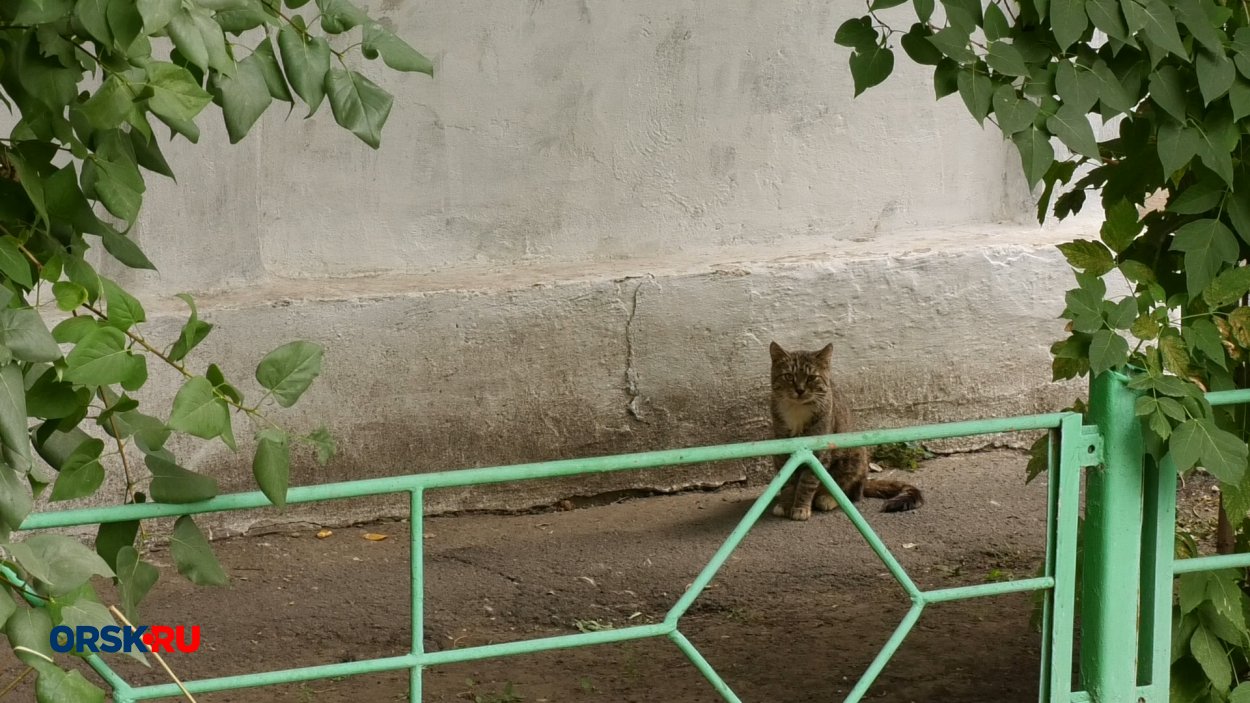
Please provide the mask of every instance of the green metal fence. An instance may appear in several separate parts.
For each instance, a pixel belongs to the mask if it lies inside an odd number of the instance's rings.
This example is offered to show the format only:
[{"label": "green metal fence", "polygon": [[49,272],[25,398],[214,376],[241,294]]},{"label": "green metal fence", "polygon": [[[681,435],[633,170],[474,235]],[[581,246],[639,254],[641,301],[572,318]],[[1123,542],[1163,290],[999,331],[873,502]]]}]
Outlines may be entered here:
[{"label": "green metal fence", "polygon": [[[911,608],[845,700],[859,702],[925,610],[941,603],[1019,592],[1045,591],[1039,700],[1043,702],[1162,703],[1167,700],[1173,575],[1177,573],[1250,565],[1250,553],[1173,561],[1176,487],[1175,467],[1146,465],[1132,393],[1119,374],[1109,373],[1096,378],[1091,388],[1091,410],[1096,426],[1085,426],[1079,413],[1056,413],[811,437],[413,475],[291,488],[286,502],[296,504],[400,493],[410,494],[411,556],[411,650],[405,655],[184,682],[192,694],[400,670],[410,671],[410,701],[422,701],[422,671],[440,665],[648,638],[666,638],[679,648],[727,702],[741,700],[680,629],[680,620],[796,470],[806,467],[819,475],[849,519],[912,600]],[[789,459],[661,623],[433,652],[423,650],[423,539],[424,491],[429,490],[767,456],[789,454]],[[1048,467],[1047,544],[1042,577],[921,591],[813,454],[833,446],[846,448],[1032,430],[1047,430],[1054,441]],[[150,503],[34,514],[22,524],[23,531],[259,508],[270,505],[261,492],[231,494],[194,504]],[[1082,469],[1086,478],[1080,672],[1084,690],[1072,690],[1077,544]],[[117,703],[181,696],[176,684],[131,686],[94,654],[86,659],[112,689]],[[1250,402],[1250,390],[1209,394],[1216,405]]]}]

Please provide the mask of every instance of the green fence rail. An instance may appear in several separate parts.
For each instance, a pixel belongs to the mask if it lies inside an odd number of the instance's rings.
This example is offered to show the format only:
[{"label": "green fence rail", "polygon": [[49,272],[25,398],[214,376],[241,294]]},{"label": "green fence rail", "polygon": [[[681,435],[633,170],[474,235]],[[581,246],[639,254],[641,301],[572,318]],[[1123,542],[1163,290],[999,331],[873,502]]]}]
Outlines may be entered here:
[{"label": "green fence rail", "polygon": [[[839,506],[911,599],[911,608],[844,701],[860,701],[927,607],[946,602],[1032,591],[1045,591],[1039,702],[1164,703],[1167,699],[1173,574],[1250,565],[1250,553],[1174,561],[1176,468],[1145,465],[1139,427],[1133,411],[1135,397],[1118,374],[1107,373],[1093,381],[1090,409],[1096,426],[1085,426],[1079,413],[1055,413],[788,439],[402,476],[290,488],[288,505],[401,493],[410,494],[411,556],[411,650],[405,655],[183,682],[195,694],[401,670],[410,671],[410,701],[422,701],[422,671],[441,665],[648,638],[665,638],[675,643],[726,702],[741,700],[679,628],[680,620],[796,471],[809,468],[830,489]],[[789,454],[789,459],[660,623],[425,653],[423,646],[424,580],[423,530],[424,492],[429,490],[769,456]],[[1050,431],[1053,442],[1048,468],[1047,541],[1042,577],[930,590],[919,588],[814,455],[833,446],[844,448],[1035,430]],[[40,513],[29,516],[20,529],[33,530],[261,508],[271,505],[261,492],[224,495],[194,504],[149,503]],[[1077,540],[1082,468],[1087,482],[1080,669],[1083,689],[1073,691]],[[112,689],[116,703],[180,697],[177,684],[131,686],[95,654],[86,660]],[[1250,403],[1250,390],[1209,394],[1212,404]]]}]

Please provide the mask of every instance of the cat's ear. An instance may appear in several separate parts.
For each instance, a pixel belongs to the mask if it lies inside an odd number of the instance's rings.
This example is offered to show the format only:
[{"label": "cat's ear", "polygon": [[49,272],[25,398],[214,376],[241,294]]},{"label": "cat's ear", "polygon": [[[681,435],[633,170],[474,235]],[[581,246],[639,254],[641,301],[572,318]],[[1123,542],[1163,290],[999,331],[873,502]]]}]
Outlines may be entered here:
[{"label": "cat's ear", "polygon": [[829,365],[832,361],[832,357],[833,351],[831,342],[819,350],[816,354],[817,359],[823,364]]},{"label": "cat's ear", "polygon": [[788,356],[787,352],[774,341],[771,341],[769,349],[771,358],[774,363],[782,360]]}]

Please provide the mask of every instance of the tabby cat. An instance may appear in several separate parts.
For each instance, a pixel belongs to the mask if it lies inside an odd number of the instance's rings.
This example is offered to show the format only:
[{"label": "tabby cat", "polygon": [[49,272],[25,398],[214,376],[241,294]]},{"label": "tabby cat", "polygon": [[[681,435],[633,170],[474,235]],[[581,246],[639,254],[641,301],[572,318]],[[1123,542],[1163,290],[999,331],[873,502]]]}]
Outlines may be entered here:
[{"label": "tabby cat", "polygon": [[[769,346],[772,360],[771,379],[772,384],[771,411],[775,438],[786,438],[840,433],[850,431],[850,410],[832,385],[832,344],[814,352],[804,351],[787,352],[773,341]],[[923,504],[923,495],[915,486],[898,481],[868,479],[869,460],[867,448],[821,451],[816,453],[838,485],[853,502],[864,496],[888,499],[882,509],[885,513],[917,509]],[[773,514],[797,520],[809,520],[813,507],[819,511],[831,511],[837,508],[836,500],[809,469],[800,468],[780,495],[773,509]],[[780,471],[788,456],[774,456],[776,470]]]}]

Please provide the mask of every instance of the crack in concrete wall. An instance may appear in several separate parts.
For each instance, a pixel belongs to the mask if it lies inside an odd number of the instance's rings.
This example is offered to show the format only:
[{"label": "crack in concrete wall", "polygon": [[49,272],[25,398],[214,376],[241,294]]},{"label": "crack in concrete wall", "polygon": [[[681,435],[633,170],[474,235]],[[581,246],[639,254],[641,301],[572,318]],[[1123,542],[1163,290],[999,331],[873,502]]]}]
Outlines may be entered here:
[{"label": "crack in concrete wall", "polygon": [[635,323],[643,287],[649,283],[659,288],[659,284],[655,280],[653,275],[649,274],[641,278],[633,290],[625,326],[626,365],[625,371],[626,391],[629,398],[627,409],[629,416],[635,420],[647,423],[642,406],[644,400],[639,385],[635,354]]}]

